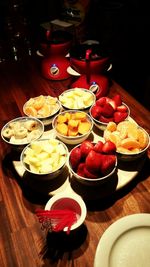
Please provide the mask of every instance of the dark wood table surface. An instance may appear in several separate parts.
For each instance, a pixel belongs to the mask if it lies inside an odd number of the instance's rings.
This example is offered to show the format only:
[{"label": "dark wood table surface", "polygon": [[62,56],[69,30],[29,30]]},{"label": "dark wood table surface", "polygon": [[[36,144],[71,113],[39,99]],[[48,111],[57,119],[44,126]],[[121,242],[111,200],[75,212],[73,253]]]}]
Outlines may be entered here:
[{"label": "dark wood table surface", "polygon": [[[56,234],[47,234],[42,230],[35,214],[36,208],[43,208],[50,196],[45,194],[35,187],[35,190],[29,186],[27,182],[20,177],[14,168],[12,161],[18,159],[18,155],[14,155],[9,146],[1,140],[1,148],[0,152],[1,156],[0,179],[0,267],[40,267],[57,266],[92,267],[97,246],[100,239],[107,228],[114,222],[127,215],[138,213],[150,213],[150,183],[149,152],[147,157],[143,163],[142,169],[134,179],[129,183],[119,190],[114,190],[106,196],[100,196],[95,188],[95,199],[84,198],[87,208],[87,216],[84,224],[75,233],[73,232],[68,236],[62,233]],[[41,76],[39,59],[34,58],[23,62],[22,64],[18,63],[0,64],[0,124],[1,128],[5,123],[14,118],[24,115],[22,109],[23,105],[30,97],[34,97],[41,94],[46,95],[57,96],[69,87],[72,77],[64,81],[50,81],[45,79]],[[113,95],[118,91],[122,96],[123,100],[130,107],[131,117],[150,134],[150,112],[147,110],[122,88],[118,84],[113,81],[110,87],[109,96]]]}]

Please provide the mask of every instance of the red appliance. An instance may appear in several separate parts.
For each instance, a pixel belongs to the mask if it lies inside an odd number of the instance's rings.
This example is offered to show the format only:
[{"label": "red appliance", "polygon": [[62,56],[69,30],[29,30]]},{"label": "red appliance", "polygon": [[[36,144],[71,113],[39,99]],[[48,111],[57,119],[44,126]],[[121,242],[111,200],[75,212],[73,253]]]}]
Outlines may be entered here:
[{"label": "red appliance", "polygon": [[41,41],[40,46],[40,51],[44,56],[44,57],[42,61],[41,66],[42,75],[46,78],[52,80],[62,80],[66,79],[70,77],[70,75],[67,71],[67,69],[70,65],[70,62],[66,55],[68,53],[72,43],[72,36],[69,32],[57,30],[52,32],[48,30],[48,31],[45,32],[45,39]]},{"label": "red appliance", "polygon": [[102,50],[99,44],[91,44],[93,45],[85,44],[80,44],[71,48],[70,53],[70,64],[73,69],[81,74],[81,76],[80,77],[76,79],[76,81],[72,83],[71,88],[79,87],[89,89],[96,93],[96,97],[98,98],[102,96],[104,96],[108,94],[109,84],[109,80],[106,74],[106,72],[110,64],[110,62],[109,58]]}]

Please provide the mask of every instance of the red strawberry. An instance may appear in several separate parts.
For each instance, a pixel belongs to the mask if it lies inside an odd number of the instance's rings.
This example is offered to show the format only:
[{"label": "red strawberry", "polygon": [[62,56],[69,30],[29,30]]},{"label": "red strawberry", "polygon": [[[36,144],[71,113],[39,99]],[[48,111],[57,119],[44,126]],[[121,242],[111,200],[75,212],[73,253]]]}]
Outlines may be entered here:
[{"label": "red strawberry", "polygon": [[107,97],[103,97],[99,98],[96,102],[96,105],[103,107],[106,103],[107,99]]},{"label": "red strawberry", "polygon": [[102,114],[103,116],[108,118],[113,116],[114,112],[114,109],[110,103],[106,103],[103,107],[101,112],[101,116]]},{"label": "red strawberry", "polygon": [[81,160],[81,152],[79,147],[77,147],[73,149],[70,154],[70,162],[72,166],[73,170],[77,170],[76,169]]},{"label": "red strawberry", "polygon": [[91,141],[87,140],[83,141],[83,142],[80,147],[81,155],[82,158],[85,158],[94,147],[94,145]]},{"label": "red strawberry", "polygon": [[117,94],[111,99],[115,101],[117,107],[118,106],[122,105],[122,99],[120,94]]},{"label": "red strawberry", "polygon": [[113,109],[116,110],[117,108],[117,106],[114,100],[110,98],[107,98],[107,104],[108,102],[111,106],[112,104]]},{"label": "red strawberry", "polygon": [[127,112],[123,112],[117,111],[115,112],[114,113],[114,122],[118,123],[125,120],[127,118],[128,114]]},{"label": "red strawberry", "polygon": [[97,175],[90,172],[88,170],[86,167],[85,165],[84,170],[85,177],[95,179],[98,177]]},{"label": "red strawberry", "polygon": [[117,107],[117,111],[124,112],[128,112],[128,110],[126,106],[125,105],[121,105]]},{"label": "red strawberry", "polygon": [[114,120],[114,118],[113,117],[107,118],[102,115],[99,117],[99,121],[106,123],[107,123]]},{"label": "red strawberry", "polygon": [[114,155],[103,155],[103,160],[101,166],[101,171],[103,175],[107,175],[108,173],[112,171],[115,166],[116,160],[116,156]]},{"label": "red strawberry", "polygon": [[109,140],[107,141],[103,144],[102,151],[104,154],[112,154],[116,152],[116,145],[112,142]]},{"label": "red strawberry", "polygon": [[87,156],[86,159],[85,163],[86,165],[87,170],[92,173],[96,173],[100,171],[101,164],[103,155],[94,151],[95,150],[91,150]]},{"label": "red strawberry", "polygon": [[102,141],[98,141],[94,146],[93,150],[96,152],[101,153],[102,152],[103,142]]},{"label": "red strawberry", "polygon": [[91,109],[91,113],[93,117],[93,118],[98,119],[101,113],[102,109],[103,108],[97,105],[94,105]]},{"label": "red strawberry", "polygon": [[84,171],[85,163],[80,163],[78,166],[77,170],[77,174],[80,176],[85,177],[85,175]]}]

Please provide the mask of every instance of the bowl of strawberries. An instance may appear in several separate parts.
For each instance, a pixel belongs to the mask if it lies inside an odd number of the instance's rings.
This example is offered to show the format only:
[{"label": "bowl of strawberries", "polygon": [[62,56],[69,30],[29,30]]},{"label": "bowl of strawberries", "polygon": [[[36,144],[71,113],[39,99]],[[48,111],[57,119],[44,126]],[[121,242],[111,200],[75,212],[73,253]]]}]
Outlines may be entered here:
[{"label": "bowl of strawberries", "polygon": [[90,115],[92,118],[95,126],[101,130],[104,131],[106,128],[109,122],[113,122],[118,123],[125,120],[129,118],[130,112],[129,107],[123,102],[120,94],[116,94],[115,96],[111,98],[109,97],[102,97],[97,100],[92,106],[89,111]]},{"label": "bowl of strawberries", "polygon": [[69,167],[72,174],[78,181],[84,184],[91,185],[97,185],[105,182],[112,178],[114,173],[115,173],[117,168],[117,164],[116,147],[114,143],[110,141],[104,141],[106,142],[99,141],[95,143],[90,140],[86,140],[81,143],[82,144],[75,146],[71,151],[70,150],[68,162],[69,160]]}]

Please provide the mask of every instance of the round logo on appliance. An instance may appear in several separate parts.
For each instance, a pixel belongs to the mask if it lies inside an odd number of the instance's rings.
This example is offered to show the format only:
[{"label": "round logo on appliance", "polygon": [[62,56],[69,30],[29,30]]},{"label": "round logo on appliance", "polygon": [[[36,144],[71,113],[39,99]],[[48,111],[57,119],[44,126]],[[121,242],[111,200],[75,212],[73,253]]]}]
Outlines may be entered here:
[{"label": "round logo on appliance", "polygon": [[59,73],[59,69],[56,64],[52,64],[52,66],[50,68],[50,73],[54,76],[58,75]]},{"label": "round logo on appliance", "polygon": [[92,83],[89,89],[93,92],[95,92],[99,89],[99,85],[95,82],[92,82]]}]

